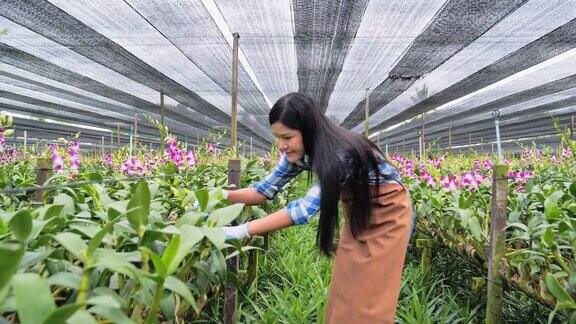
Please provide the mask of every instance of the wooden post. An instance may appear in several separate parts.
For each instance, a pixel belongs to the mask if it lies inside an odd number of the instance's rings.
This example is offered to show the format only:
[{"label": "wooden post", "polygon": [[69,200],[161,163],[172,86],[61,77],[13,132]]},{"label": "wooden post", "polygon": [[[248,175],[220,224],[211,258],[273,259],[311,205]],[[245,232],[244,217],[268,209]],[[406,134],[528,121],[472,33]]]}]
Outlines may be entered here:
[{"label": "wooden post", "polygon": [[250,154],[252,157],[253,153],[253,139],[254,138],[250,137]]},{"label": "wooden post", "polygon": [[481,146],[481,150],[480,150],[483,154],[483,149],[484,141],[483,143],[483,138],[482,136],[480,140]]},{"label": "wooden post", "polygon": [[232,101],[231,112],[231,144],[233,152],[233,156],[236,158],[238,157],[237,146],[237,99],[238,77],[238,53],[239,39],[240,37],[238,33],[233,33],[233,51],[232,64],[231,97]]},{"label": "wooden post", "polygon": [[102,136],[101,141],[101,153],[103,157],[105,153],[105,138],[106,137]]},{"label": "wooden post", "polygon": [[508,167],[504,165],[495,165],[493,171],[492,199],[490,217],[490,237],[488,253],[488,269],[486,323],[490,324],[495,323],[502,323],[501,317],[503,297],[502,277],[499,271],[502,259],[505,253],[505,233],[504,228],[506,224],[507,214],[507,202],[508,182],[507,177],[508,171]]},{"label": "wooden post", "polygon": [[27,131],[24,131],[24,150],[27,151]]},{"label": "wooden post", "polygon": [[[223,323],[228,324],[236,323],[237,293],[238,287],[236,287],[234,283],[227,281],[225,286],[224,299],[224,316]],[[228,185],[230,186],[235,185],[231,190],[240,189],[241,161],[237,159],[228,161]],[[236,256],[227,260],[227,267],[230,272],[237,274],[238,272],[239,258]],[[230,253],[234,252],[232,247],[227,251]],[[237,225],[234,221],[232,225]]]},{"label": "wooden post", "polygon": [[[234,185],[236,189],[240,188],[240,181],[241,163],[238,158],[237,145],[237,98],[238,76],[238,52],[239,34],[234,32],[233,37],[232,77],[231,92],[232,101],[231,104],[231,143],[234,159],[229,160],[228,167],[228,185]],[[226,282],[224,297],[224,314],[223,324],[231,324],[236,322],[237,299],[238,289],[233,282]],[[227,260],[227,265],[228,271],[237,274],[238,272],[239,258],[236,256]],[[234,249],[230,249],[229,252],[232,253]],[[233,222],[234,226],[237,223]]]},{"label": "wooden post", "polygon": [[111,131],[110,134],[110,143],[111,149],[110,147],[111,154],[113,149],[114,144],[113,141],[114,143],[113,138],[113,131]]},{"label": "wooden post", "polygon": [[[36,185],[43,186],[47,179],[51,176],[50,174],[52,170],[52,163],[50,158],[38,158],[36,168]],[[44,190],[38,190],[35,194],[35,201],[39,203],[44,203]]]},{"label": "wooden post", "polygon": [[[163,129],[165,125],[164,118],[165,112],[164,97],[164,93],[161,92],[160,95],[160,111],[161,125]],[[163,154],[165,145],[164,140],[161,136],[162,136],[160,132],[160,147],[161,154]]]}]

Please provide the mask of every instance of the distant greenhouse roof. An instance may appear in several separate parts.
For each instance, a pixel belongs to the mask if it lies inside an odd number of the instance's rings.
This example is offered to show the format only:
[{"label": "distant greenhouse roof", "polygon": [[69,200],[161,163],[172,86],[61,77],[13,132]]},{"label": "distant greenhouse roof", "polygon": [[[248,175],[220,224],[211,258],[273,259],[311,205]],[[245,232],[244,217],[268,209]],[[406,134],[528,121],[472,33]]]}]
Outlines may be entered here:
[{"label": "distant greenhouse roof", "polygon": [[[213,0],[8,0],[0,2],[0,28],[7,30],[0,38],[0,110],[97,127],[85,132],[91,140],[107,135],[119,125],[127,135],[136,113],[143,135],[154,135],[154,129],[144,122],[143,113],[159,119],[160,92],[166,95],[166,123],[179,139],[204,137],[210,129],[224,130],[230,124],[232,33],[240,34],[238,103],[239,139],[265,150],[274,140],[266,119],[270,107],[282,94],[298,91],[312,95],[327,115],[345,127],[360,132],[363,127],[367,93],[370,117],[369,128],[373,139],[380,138],[393,147],[413,148],[418,142],[419,115],[425,112],[426,141],[435,140],[442,147],[447,146],[448,128],[452,131],[452,146],[476,144],[492,141],[494,136],[492,110],[500,109],[503,140],[534,138],[534,142],[549,143],[558,142],[550,115],[558,116],[562,128],[570,124],[576,108],[576,0],[355,0],[249,0],[235,1]],[[35,131],[39,136],[67,132],[68,128],[17,119],[17,130]]]}]

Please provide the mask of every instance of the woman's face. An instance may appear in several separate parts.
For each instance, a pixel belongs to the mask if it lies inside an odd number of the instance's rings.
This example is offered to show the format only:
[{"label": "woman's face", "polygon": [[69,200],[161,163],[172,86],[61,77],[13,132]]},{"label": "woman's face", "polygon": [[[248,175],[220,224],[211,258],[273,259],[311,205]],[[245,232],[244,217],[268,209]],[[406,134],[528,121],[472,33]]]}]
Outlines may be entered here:
[{"label": "woman's face", "polygon": [[286,154],[289,162],[294,163],[302,158],[305,154],[303,141],[301,131],[289,128],[280,122],[279,121],[271,125],[272,130],[276,137],[277,144],[280,151]]}]

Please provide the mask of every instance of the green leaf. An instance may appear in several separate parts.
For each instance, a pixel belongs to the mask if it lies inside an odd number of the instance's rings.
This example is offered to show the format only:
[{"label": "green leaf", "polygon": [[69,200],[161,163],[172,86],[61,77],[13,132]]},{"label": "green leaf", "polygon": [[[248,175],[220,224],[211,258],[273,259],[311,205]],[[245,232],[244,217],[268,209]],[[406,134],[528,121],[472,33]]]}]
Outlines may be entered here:
[{"label": "green leaf", "polygon": [[60,324],[65,322],[69,318],[73,316],[79,309],[83,307],[83,305],[75,304],[69,304],[60,307],[53,311],[44,322],[44,324]]},{"label": "green leaf", "polygon": [[576,309],[576,303],[575,303],[571,301],[563,301],[561,302],[557,302],[555,309],[556,311],[565,310],[571,310]]},{"label": "green leaf", "polygon": [[14,238],[20,241],[25,242],[29,235],[32,229],[32,216],[30,210],[24,209],[16,213],[13,217],[9,222],[9,228],[13,234]]},{"label": "green leaf", "polygon": [[187,238],[184,241],[180,240],[177,252],[172,259],[172,260],[168,265],[168,274],[172,274],[177,269],[181,262],[188,254],[192,252],[194,246],[200,241],[204,238],[204,233],[201,228],[196,227],[189,225],[183,225],[181,228],[181,237]]},{"label": "green leaf", "polygon": [[209,193],[208,189],[204,189],[206,188],[195,191],[195,195],[198,201],[200,208],[201,211],[205,211],[208,203],[209,197]]},{"label": "green leaf", "polygon": [[559,282],[552,273],[548,272],[545,279],[547,288],[550,293],[556,298],[557,302],[563,302],[568,301],[574,304],[574,300],[572,298],[561,285]]},{"label": "green leaf", "polygon": [[2,289],[9,281],[14,274],[18,267],[20,260],[24,254],[24,246],[21,242],[11,241],[5,242],[0,242],[0,289]]},{"label": "green leaf", "polygon": [[79,310],[74,313],[74,315],[69,318],[66,322],[66,324],[99,324],[96,320],[91,314],[84,310]]},{"label": "green leaf", "polygon": [[128,204],[127,217],[129,221],[133,228],[137,230],[140,226],[144,226],[148,223],[148,219],[150,212],[150,201],[151,201],[149,188],[147,182],[144,180],[140,180],[135,187],[134,193]]},{"label": "green leaf", "polygon": [[188,304],[192,307],[197,315],[199,311],[197,307],[196,302],[191,292],[189,287],[183,282],[175,277],[169,275],[166,279],[164,284],[165,288],[179,295],[185,299]]},{"label": "green leaf", "polygon": [[548,247],[551,248],[555,246],[554,233],[553,229],[550,227],[546,228],[546,229],[541,237],[542,242]]},{"label": "green leaf", "polygon": [[79,287],[81,279],[80,275],[70,272],[58,272],[49,277],[47,281],[50,286],[56,285],[56,286],[68,288],[77,290]]},{"label": "green leaf", "polygon": [[574,198],[576,198],[576,182],[572,182],[569,187],[569,191]]},{"label": "green leaf", "polygon": [[174,235],[172,239],[169,243],[164,252],[162,256],[162,262],[167,268],[171,268],[172,263],[174,259],[177,254],[180,244],[180,235]]},{"label": "green leaf", "polygon": [[90,312],[97,315],[102,317],[114,323],[121,324],[133,324],[133,322],[123,313],[121,309],[104,305],[97,305],[90,308],[89,311]]},{"label": "green leaf", "polygon": [[197,225],[198,222],[206,213],[201,212],[192,210],[186,210],[183,215],[179,218],[176,224],[179,227],[185,224],[193,225]]},{"label": "green leaf", "polygon": [[212,212],[208,218],[208,221],[216,221],[216,226],[222,226],[227,225],[239,216],[244,208],[244,204],[238,203],[222,208],[218,209]]},{"label": "green leaf", "polygon": [[225,234],[223,229],[221,228],[209,228],[203,227],[205,228],[202,228],[206,237],[213,243],[216,248],[220,249],[224,247],[225,239]]},{"label": "green leaf", "polygon": [[63,211],[65,214],[74,215],[75,213],[75,206],[74,199],[68,195],[64,193],[61,193],[54,197],[53,205],[62,205],[63,207]]},{"label": "green leaf", "polygon": [[155,253],[151,250],[145,247],[140,247],[140,249],[146,251],[148,254],[154,265],[155,270],[157,275],[161,277],[161,278],[165,278],[167,275],[167,268],[162,259],[162,258]]},{"label": "green leaf", "polygon": [[115,298],[109,295],[100,295],[98,296],[94,296],[90,298],[87,300],[87,304],[92,305],[100,305],[109,306],[115,308],[121,308],[122,304]]},{"label": "green leaf", "polygon": [[34,324],[43,323],[46,318],[56,309],[56,306],[45,279],[41,278],[38,274],[32,273],[24,273],[18,274],[12,280],[19,320],[23,324]]},{"label": "green leaf", "polygon": [[52,204],[52,205],[45,206],[47,207],[40,213],[40,218],[46,220],[50,219],[54,217],[58,217],[61,215],[64,208],[64,205],[58,205]]},{"label": "green leaf", "polygon": [[96,249],[100,244],[108,232],[113,228],[114,224],[120,220],[120,216],[116,218],[108,221],[108,223],[90,240],[87,249],[86,254],[87,258],[91,258],[93,254]]},{"label": "green leaf", "polygon": [[115,272],[130,276],[135,273],[136,267],[128,260],[110,250],[102,249],[97,249],[94,255],[95,265],[100,266]]},{"label": "green leaf", "polygon": [[227,269],[226,262],[224,256],[221,251],[216,249],[213,249],[210,251],[213,264],[214,267],[222,283],[225,282],[227,274]]},{"label": "green leaf", "polygon": [[544,204],[545,211],[546,215],[549,220],[554,220],[559,219],[560,215],[560,210],[558,206],[558,204],[559,200],[563,197],[564,193],[565,192],[559,191],[555,191],[549,196],[545,199]]},{"label": "green leaf", "polygon": [[468,226],[470,230],[470,231],[476,240],[478,241],[482,240],[482,229],[477,217],[472,217],[469,219]]},{"label": "green leaf", "polygon": [[83,239],[78,235],[73,233],[67,232],[56,234],[55,238],[63,247],[75,256],[80,260],[84,262],[85,261],[84,252],[88,247]]}]

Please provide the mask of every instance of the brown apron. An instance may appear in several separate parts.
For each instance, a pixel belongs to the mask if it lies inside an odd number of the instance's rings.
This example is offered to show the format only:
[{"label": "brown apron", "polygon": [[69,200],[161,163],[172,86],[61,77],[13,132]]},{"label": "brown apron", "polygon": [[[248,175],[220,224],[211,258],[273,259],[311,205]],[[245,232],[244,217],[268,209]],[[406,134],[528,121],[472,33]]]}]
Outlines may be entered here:
[{"label": "brown apron", "polygon": [[[395,319],[396,309],[399,294],[401,277],[410,234],[412,219],[412,209],[410,199],[404,186],[396,183],[391,183],[380,186],[377,194],[371,196],[372,212],[371,221],[369,227],[359,235],[358,240],[354,239],[350,229],[348,218],[350,211],[345,195],[343,197],[345,220],[341,233],[333,265],[330,289],[325,315],[326,323],[332,324],[349,323],[355,324],[366,323],[393,323]],[[379,187],[373,186],[374,191]]]}]

